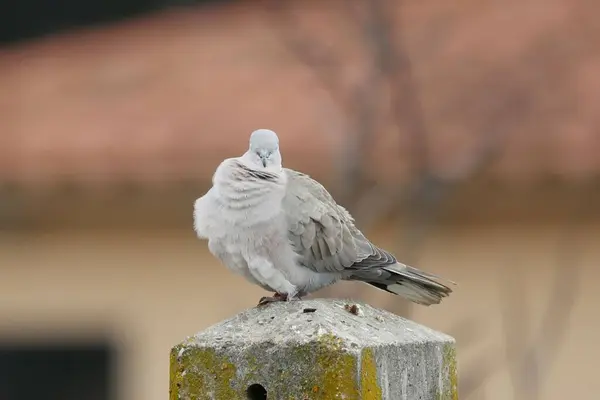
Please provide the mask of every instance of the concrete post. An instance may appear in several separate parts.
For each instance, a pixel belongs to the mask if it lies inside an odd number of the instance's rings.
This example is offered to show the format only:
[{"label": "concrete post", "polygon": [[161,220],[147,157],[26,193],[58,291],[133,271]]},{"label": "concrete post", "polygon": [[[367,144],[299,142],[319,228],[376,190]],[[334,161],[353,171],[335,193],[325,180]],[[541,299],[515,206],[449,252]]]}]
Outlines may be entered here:
[{"label": "concrete post", "polygon": [[455,341],[448,336],[387,312],[359,303],[338,300],[321,299],[315,300],[275,303],[259,308],[253,308],[188,338],[171,350],[170,400],[331,400],[335,399],[356,400],[458,400]]}]

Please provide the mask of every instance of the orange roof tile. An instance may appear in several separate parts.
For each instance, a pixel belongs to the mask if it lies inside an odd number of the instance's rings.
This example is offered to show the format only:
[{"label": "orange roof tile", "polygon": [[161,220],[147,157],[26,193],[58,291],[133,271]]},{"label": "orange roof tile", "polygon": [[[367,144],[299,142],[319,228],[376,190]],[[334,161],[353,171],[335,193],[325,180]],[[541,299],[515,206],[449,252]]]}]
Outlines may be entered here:
[{"label": "orange roof tile", "polygon": [[[318,79],[284,46],[269,14],[258,6],[244,5],[163,13],[98,29],[82,30],[0,50],[0,181],[45,182],[61,179],[111,181],[117,179],[160,181],[182,177],[208,178],[219,160],[243,152],[249,132],[263,126],[279,131],[286,164],[320,176],[332,170],[329,159],[344,142],[352,120],[344,117]],[[534,0],[525,4],[515,0],[497,3],[462,0],[451,7],[445,2],[411,2],[402,9],[403,38],[412,63],[428,136],[432,164],[440,173],[454,169],[470,157],[488,132],[506,139],[492,173],[510,180],[551,174],[572,178],[600,173],[600,58],[593,32],[593,17],[600,9],[596,3],[571,0]],[[341,24],[333,2],[327,6],[330,14],[314,12],[321,2],[297,7],[303,26],[313,36],[342,49],[339,75],[348,81],[361,72],[358,65],[346,60],[356,59],[356,42],[342,43],[344,29],[351,29],[352,24]],[[376,172],[387,171],[386,177],[395,179],[407,175],[410,146],[405,136],[398,137],[390,116],[382,115],[374,150],[366,156]]]}]

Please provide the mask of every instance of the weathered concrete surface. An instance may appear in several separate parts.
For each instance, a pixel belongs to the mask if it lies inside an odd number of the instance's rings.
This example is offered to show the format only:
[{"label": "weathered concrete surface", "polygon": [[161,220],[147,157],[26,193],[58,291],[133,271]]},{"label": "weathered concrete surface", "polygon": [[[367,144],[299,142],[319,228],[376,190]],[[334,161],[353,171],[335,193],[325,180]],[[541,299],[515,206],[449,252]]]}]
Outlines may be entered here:
[{"label": "weathered concrete surface", "polygon": [[[270,304],[263,308],[253,308],[184,340],[171,350],[170,400],[248,400],[247,390],[250,385],[259,384],[265,388],[269,400],[357,399],[370,400],[453,400],[458,399],[455,343],[453,338],[387,312],[356,302],[320,299],[314,300]],[[347,308],[354,303],[359,305],[358,316]]]}]

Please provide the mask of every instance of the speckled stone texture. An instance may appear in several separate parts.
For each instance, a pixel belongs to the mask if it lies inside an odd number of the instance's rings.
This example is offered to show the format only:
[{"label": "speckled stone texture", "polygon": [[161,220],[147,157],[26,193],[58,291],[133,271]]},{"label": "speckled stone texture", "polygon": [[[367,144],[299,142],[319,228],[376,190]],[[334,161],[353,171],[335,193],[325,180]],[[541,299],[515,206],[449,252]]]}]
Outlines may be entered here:
[{"label": "speckled stone texture", "polygon": [[[186,339],[171,350],[170,400],[255,400],[259,399],[280,400],[352,399],[375,400],[453,400],[458,399],[455,342],[453,338],[385,311],[379,310],[362,303],[339,300],[320,299],[314,300],[274,303],[263,307],[252,308]],[[248,394],[248,387],[252,387],[252,395]]]}]

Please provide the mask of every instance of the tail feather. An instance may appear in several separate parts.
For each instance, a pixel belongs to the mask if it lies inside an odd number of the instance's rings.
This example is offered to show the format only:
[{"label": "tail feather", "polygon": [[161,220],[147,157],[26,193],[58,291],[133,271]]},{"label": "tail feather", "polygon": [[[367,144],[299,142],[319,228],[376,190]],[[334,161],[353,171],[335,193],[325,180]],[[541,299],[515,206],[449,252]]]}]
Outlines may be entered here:
[{"label": "tail feather", "polygon": [[430,280],[437,281],[445,281],[453,285],[456,285],[456,282],[450,280],[431,273],[426,272],[410,266],[404,264],[398,263],[401,269],[399,270],[405,269],[405,270],[410,272],[430,279]]},{"label": "tail feather", "polygon": [[[442,279],[434,275],[399,263],[382,268],[390,274],[384,281],[380,280],[376,281],[366,281],[371,285],[394,294],[399,295],[415,303],[428,306],[434,304],[439,304],[443,298],[448,296],[452,292],[451,288],[434,280],[437,279]],[[455,284],[453,281],[449,283]]]}]

